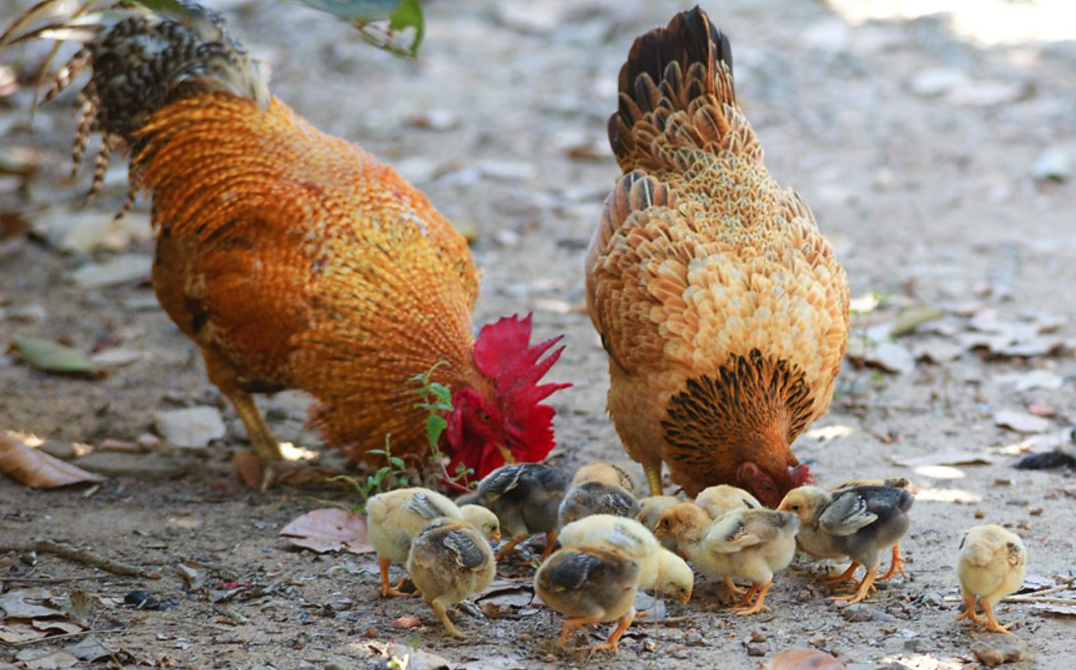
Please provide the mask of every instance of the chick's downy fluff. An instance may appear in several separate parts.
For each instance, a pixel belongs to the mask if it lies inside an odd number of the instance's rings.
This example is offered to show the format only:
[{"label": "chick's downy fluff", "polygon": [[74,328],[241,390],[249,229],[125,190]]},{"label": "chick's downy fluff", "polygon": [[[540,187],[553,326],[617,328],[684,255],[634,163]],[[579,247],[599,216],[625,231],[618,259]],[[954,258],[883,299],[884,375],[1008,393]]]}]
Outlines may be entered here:
[{"label": "chick's downy fluff", "polygon": [[777,509],[794,513],[800,518],[800,529],[797,535],[798,547],[816,559],[849,557],[852,562],[844,574],[830,581],[842,581],[851,578],[861,564],[865,569],[865,573],[850,599],[842,597],[834,598],[852,603],[866,599],[873,587],[883,552],[899,543],[908,530],[910,523],[909,511],[915,499],[908,489],[882,486],[856,486],[832,492],[813,486],[804,486],[788,493]]},{"label": "chick's downy fluff", "polygon": [[756,614],[767,608],[764,603],[767,594],[772,586],[774,574],[787,568],[795,556],[796,548],[796,534],[799,524],[796,514],[765,509],[746,509],[727,512],[714,522],[707,530],[703,541],[707,549],[726,554],[726,576],[750,580],[751,586],[742,599],[737,612],[746,615]]},{"label": "chick's downy fluff", "polygon": [[607,484],[597,481],[586,481],[585,483],[570,486],[566,492],[559,508],[559,523],[561,527],[585,517],[597,514],[610,514],[621,517],[632,518],[636,516],[639,510],[639,502],[631,492],[617,484]]},{"label": "chick's downy fluff", "polygon": [[588,311],[608,354],[610,378],[608,409],[627,452],[645,468],[651,495],[662,494],[662,463],[668,464],[672,478],[691,497],[709,485],[725,483],[746,487],[764,504],[773,508],[787,491],[810,480],[807,470],[790,450],[794,439],[828,409],[847,341],[849,296],[845,275],[807,206],[792,190],[781,187],[766,170],[759,142],[735,100],[730,42],[697,7],[635,40],[619,76],[619,108],[609,121],[609,139],[623,174],[608,199],[585,260]]},{"label": "chick's downy fluff", "polygon": [[475,492],[459,499],[473,501],[491,510],[498,518],[503,535],[509,540],[496,554],[499,561],[518,545],[534,534],[546,533],[546,546],[541,557],[542,561],[551,553],[557,534],[559,508],[568,484],[568,474],[544,463],[523,463],[503,466],[492,472],[480,481]]},{"label": "chick's downy fluff", "polygon": [[208,377],[233,404],[263,465],[280,464],[280,447],[250,394],[291,389],[308,391],[317,401],[310,420],[327,442],[361,462],[391,434],[393,455],[423,465],[430,452],[425,429],[426,410],[415,406],[416,374],[450,388],[452,404],[440,447],[451,459],[449,473],[463,465],[481,477],[507,460],[538,461],[553,447],[552,406],[541,402],[564,384],[538,383],[561,354],[554,338],[531,346],[532,318],[512,316],[487,325],[475,336],[471,318],[478,292],[478,275],[465,240],[419,190],[358,146],[320,132],[269,92],[267,70],[228,34],[223,17],[194,3],[119,3],[101,11],[83,11],[44,27],[36,24],[65,6],[60,0],[46,0],[16,20],[0,40],[0,48],[36,38],[79,41],[85,45],[49,82],[45,100],[52,98],[85,70],[91,75],[79,98],[82,110],[74,154],[77,167],[94,132],[103,136],[92,191],[100,188],[112,151],[131,147],[130,189],[149,194],[156,241],[152,283],[163,309],[202,352]]},{"label": "chick's downy fluff", "polygon": [[643,591],[656,590],[676,597],[685,603],[689,601],[693,590],[694,581],[692,572],[682,559],[661,546],[651,531],[635,520],[608,514],[597,514],[582,518],[566,525],[560,531],[559,538],[562,545],[573,547],[601,548],[619,552],[639,563],[638,589]]},{"label": "chick's downy fluff", "polygon": [[[996,620],[993,609],[1002,598],[1020,589],[1026,571],[1027,551],[1021,538],[998,524],[986,524],[973,527],[967,531],[960,545],[957,569],[965,610],[957,619],[967,619],[982,625],[983,629],[991,632],[1008,633],[1008,626],[1003,626]],[[976,611],[977,600],[986,616],[985,622],[979,618]]]},{"label": "chick's downy fluff", "polygon": [[412,541],[430,522],[443,518],[454,521],[463,521],[463,515],[458,507],[447,497],[428,489],[414,487],[395,490],[375,495],[368,499],[366,506],[368,537],[378,556],[380,573],[381,596],[393,596],[404,597],[412,595],[399,590],[402,582],[394,587],[389,584],[389,568],[392,563],[404,564],[407,560]]},{"label": "chick's downy fluff", "polygon": [[413,541],[407,560],[407,570],[426,603],[431,607],[449,635],[456,637],[464,637],[448,616],[447,609],[473,594],[484,590],[491,584],[496,572],[496,563],[487,539],[472,525],[466,522],[439,519],[426,526]]},{"label": "chick's downy fluff", "polygon": [[564,547],[554,552],[539,568],[534,577],[535,590],[545,604],[563,615],[565,619],[559,638],[559,645],[565,646],[572,631],[584,628],[590,624],[617,621],[617,625],[605,643],[591,647],[590,651],[606,650],[618,654],[618,641],[635,618],[634,604],[640,568],[639,563],[619,552],[601,548],[575,547]]},{"label": "chick's downy fluff", "polygon": [[712,519],[718,519],[726,513],[731,511],[760,508],[761,504],[755,497],[748,492],[740,488],[728,485],[709,486],[695,497],[695,504],[704,509]]}]

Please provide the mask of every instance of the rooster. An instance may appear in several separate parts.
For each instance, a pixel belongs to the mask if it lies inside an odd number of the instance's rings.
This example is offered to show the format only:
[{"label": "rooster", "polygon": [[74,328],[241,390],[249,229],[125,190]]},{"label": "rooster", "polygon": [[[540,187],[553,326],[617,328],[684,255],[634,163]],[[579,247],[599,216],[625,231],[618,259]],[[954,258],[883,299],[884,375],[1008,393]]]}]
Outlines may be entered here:
[{"label": "rooster", "polygon": [[448,471],[473,470],[476,480],[508,461],[539,461],[553,448],[553,408],[541,401],[567,384],[538,383],[562,354],[556,337],[531,346],[532,317],[507,316],[473,334],[472,313],[478,292],[478,276],[465,240],[413,185],[357,146],[322,133],[269,92],[267,70],[228,35],[222,16],[191,2],[165,11],[122,3],[101,12],[86,6],[65,20],[39,27],[42,15],[58,3],[46,0],[21,18],[0,39],[0,47],[34,38],[81,41],[82,47],[52,79],[43,100],[51,99],[85,69],[92,73],[79,98],[82,110],[74,153],[76,170],[92,133],[103,135],[91,195],[100,186],[111,151],[126,146],[131,150],[129,207],[138,191],[150,194],[156,241],[152,283],[163,309],[202,352],[208,377],[236,409],[268,477],[282,460],[279,446],[251,394],[289,389],[305,390],[316,399],[310,424],[354,461],[374,460],[367,452],[390,441],[392,452],[415,467],[431,454],[426,431],[427,409],[416,407],[416,374],[450,388],[452,410],[441,410],[446,424],[438,446],[450,459]]},{"label": "rooster", "polygon": [[652,496],[662,493],[662,463],[669,464],[672,480],[692,496],[710,485],[733,484],[749,490],[763,503],[773,508],[787,491],[810,480],[808,468],[790,451],[794,439],[828,409],[847,340],[849,294],[845,275],[805,203],[792,191],[781,187],[766,171],[760,144],[735,100],[730,43],[699,8],[675,16],[670,23],[637,38],[619,75],[619,108],[609,121],[610,142],[623,173],[609,197],[585,259],[588,311],[609,356],[608,410],[629,455],[644,466]]}]

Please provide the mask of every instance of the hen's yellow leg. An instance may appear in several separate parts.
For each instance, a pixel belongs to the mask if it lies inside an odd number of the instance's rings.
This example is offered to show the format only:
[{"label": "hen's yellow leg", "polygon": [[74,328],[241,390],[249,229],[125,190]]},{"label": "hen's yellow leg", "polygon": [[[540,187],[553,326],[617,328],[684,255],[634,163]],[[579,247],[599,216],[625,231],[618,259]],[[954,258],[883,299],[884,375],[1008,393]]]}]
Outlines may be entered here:
[{"label": "hen's yellow leg", "polygon": [[247,432],[253,450],[263,465],[267,467],[282,460],[282,455],[278,441],[269,428],[252,396],[242,389],[236,372],[228,362],[212,351],[202,349],[208,378],[233,405]]},{"label": "hen's yellow leg", "polygon": [[889,570],[883,575],[877,578],[876,581],[884,581],[889,579],[898,573],[904,577],[908,577],[903,568],[904,558],[901,556],[899,544],[895,544],[892,548],[892,559]]},{"label": "hen's yellow leg", "polygon": [[995,618],[992,607],[986,600],[982,600],[981,602],[986,618],[986,623],[984,630],[997,633],[1011,634],[1008,629],[1008,626],[1001,625]]},{"label": "hen's yellow leg", "polygon": [[976,612],[976,597],[973,595],[965,595],[964,599],[965,607],[965,611],[962,613],[957,615],[956,620],[970,620],[976,623],[982,623],[983,620],[979,618]]},{"label": "hen's yellow leg", "polygon": [[636,613],[634,609],[630,609],[625,615],[618,620],[618,624],[606,642],[588,647],[588,655],[600,651],[608,651],[615,655],[618,654],[618,642],[619,640],[634,620]]},{"label": "hen's yellow leg", "polygon": [[650,463],[644,464],[644,470],[648,485],[649,491],[651,496],[659,496],[663,494],[664,490],[662,475],[662,463],[660,460],[655,463]]},{"label": "hen's yellow leg", "polygon": [[745,607],[734,610],[737,614],[744,615],[753,615],[769,609],[764,603],[765,598],[772,585],[773,581],[772,578],[764,584],[760,585],[756,584],[752,584],[751,591],[757,591],[757,597],[753,605],[749,607]]}]

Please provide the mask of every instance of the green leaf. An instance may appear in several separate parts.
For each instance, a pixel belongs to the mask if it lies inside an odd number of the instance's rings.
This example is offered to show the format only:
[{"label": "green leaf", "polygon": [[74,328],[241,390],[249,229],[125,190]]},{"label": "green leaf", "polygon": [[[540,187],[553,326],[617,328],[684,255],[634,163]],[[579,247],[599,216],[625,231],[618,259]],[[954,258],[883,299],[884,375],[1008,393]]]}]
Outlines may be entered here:
[{"label": "green leaf", "polygon": [[437,397],[440,402],[446,404],[451,408],[451,390],[445,385],[437,382],[433,382],[429,384],[430,391]]},{"label": "green leaf", "polygon": [[440,436],[447,427],[447,423],[446,419],[439,415],[431,415],[427,417],[426,424],[427,439],[431,447],[436,447],[439,441]]},{"label": "green leaf", "polygon": [[43,338],[16,338],[12,348],[16,351],[34,368],[50,373],[96,377],[101,375],[101,371],[87,358],[79,352],[71,348]]},{"label": "green leaf", "polygon": [[[424,35],[424,20],[420,0],[298,0],[312,8],[329,13],[354,25],[365,40],[378,47],[400,56],[415,57]],[[387,28],[374,24],[387,22]]]}]

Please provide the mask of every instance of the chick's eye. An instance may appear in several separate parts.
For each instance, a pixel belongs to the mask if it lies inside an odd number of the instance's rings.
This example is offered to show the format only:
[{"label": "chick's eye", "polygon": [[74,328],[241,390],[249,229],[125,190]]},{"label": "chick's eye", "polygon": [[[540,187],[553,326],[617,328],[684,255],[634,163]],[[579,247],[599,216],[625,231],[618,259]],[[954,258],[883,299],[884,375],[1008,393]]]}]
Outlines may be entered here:
[{"label": "chick's eye", "polygon": [[791,506],[791,510],[794,511],[799,511],[800,507],[800,505],[798,504],[794,504]]}]

